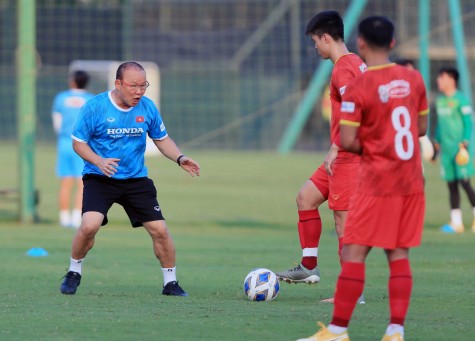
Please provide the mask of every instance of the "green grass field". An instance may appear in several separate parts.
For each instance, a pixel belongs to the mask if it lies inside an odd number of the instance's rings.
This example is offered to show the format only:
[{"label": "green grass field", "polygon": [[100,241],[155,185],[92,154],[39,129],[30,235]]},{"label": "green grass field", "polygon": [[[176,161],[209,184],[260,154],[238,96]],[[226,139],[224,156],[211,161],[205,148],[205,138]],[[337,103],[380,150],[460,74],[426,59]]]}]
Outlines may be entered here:
[{"label": "green grass field", "polygon": [[[337,241],[333,234],[332,216],[326,205],[321,209],[324,228],[319,253],[322,282],[315,286],[282,284],[279,295],[273,302],[251,302],[244,298],[242,283],[247,273],[255,267],[266,267],[278,272],[301,260],[296,224],[295,196],[300,186],[322,160],[322,154],[295,154],[284,156],[268,153],[210,152],[189,152],[202,166],[201,178],[191,178],[171,162],[162,158],[148,159],[149,171],[157,186],[159,200],[176,244],[178,277],[190,298],[161,296],[162,277],[159,265],[153,256],[150,239],[143,229],[132,229],[120,206],[110,211],[110,223],[98,234],[95,247],[88,255],[83,268],[83,280],[75,297],[59,294],[59,285],[69,263],[70,245],[74,231],[62,228],[57,223],[56,194],[58,182],[54,175],[55,154],[52,146],[39,146],[36,156],[36,183],[42,197],[39,208],[42,224],[20,225],[12,220],[14,205],[8,198],[0,198],[0,340],[294,340],[314,333],[317,319],[326,323],[331,319],[332,305],[317,304],[318,300],[332,295],[340,267],[336,254]],[[448,220],[448,200],[445,185],[438,177],[438,167],[428,164],[426,168],[428,204],[423,245],[411,252],[414,281],[413,297],[406,324],[406,340],[468,340],[475,335],[474,282],[474,255],[475,235],[470,232],[472,214],[463,194],[464,221],[469,230],[463,235],[442,235],[437,228]],[[388,271],[383,251],[375,249],[368,259],[365,293],[368,304],[356,308],[350,330],[352,340],[381,340],[388,320],[386,283]],[[0,171],[0,188],[17,187],[17,152],[13,145],[2,145],[0,151],[4,164]],[[37,258],[25,256],[31,247],[43,247],[50,256]]]}]

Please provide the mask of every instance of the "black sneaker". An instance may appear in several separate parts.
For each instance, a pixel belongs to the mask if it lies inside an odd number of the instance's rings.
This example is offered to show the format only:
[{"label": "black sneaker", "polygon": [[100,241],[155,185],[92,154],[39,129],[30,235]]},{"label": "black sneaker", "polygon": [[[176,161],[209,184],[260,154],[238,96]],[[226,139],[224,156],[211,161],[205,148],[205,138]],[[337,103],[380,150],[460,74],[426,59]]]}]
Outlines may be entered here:
[{"label": "black sneaker", "polygon": [[174,281],[167,283],[163,288],[162,294],[164,295],[175,296],[188,296],[188,295],[179,285],[177,281]]},{"label": "black sneaker", "polygon": [[68,295],[74,295],[76,292],[77,288],[80,284],[81,278],[81,274],[72,271],[68,271],[64,277],[64,280],[60,288],[61,293]]}]

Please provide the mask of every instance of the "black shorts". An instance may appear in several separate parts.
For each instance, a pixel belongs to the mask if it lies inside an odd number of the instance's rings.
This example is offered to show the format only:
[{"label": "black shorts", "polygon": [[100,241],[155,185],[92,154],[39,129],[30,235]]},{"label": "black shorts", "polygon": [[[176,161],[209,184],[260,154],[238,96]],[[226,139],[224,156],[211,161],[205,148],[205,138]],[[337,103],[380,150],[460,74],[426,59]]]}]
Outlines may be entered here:
[{"label": "black shorts", "polygon": [[123,206],[133,227],[137,227],[142,226],[144,222],[160,220],[165,220],[162,214],[161,209],[157,200],[157,192],[152,180],[146,177],[136,178],[121,180],[113,179],[99,175],[87,174],[83,176],[84,191],[82,213],[93,211],[102,213],[105,217],[101,225],[106,225],[108,221],[107,214],[113,203],[117,203]]}]

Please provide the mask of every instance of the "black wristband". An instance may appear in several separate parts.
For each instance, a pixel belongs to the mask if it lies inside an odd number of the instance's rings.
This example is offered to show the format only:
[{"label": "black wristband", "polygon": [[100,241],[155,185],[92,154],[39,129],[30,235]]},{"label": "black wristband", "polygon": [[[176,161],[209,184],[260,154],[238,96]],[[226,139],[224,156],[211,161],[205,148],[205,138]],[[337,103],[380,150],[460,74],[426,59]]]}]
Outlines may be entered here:
[{"label": "black wristband", "polygon": [[181,166],[181,162],[180,162],[183,157],[185,157],[185,155],[181,154],[177,159],[176,161],[179,166]]}]

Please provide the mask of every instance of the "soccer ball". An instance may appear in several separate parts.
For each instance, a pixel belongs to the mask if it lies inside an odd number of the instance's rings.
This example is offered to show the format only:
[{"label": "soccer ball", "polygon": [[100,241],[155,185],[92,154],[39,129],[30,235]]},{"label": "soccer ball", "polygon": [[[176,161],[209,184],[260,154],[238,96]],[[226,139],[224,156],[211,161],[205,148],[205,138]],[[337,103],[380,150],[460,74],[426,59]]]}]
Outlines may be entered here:
[{"label": "soccer ball", "polygon": [[256,268],[251,271],[246,277],[244,281],[244,291],[248,299],[252,301],[270,301],[274,299],[278,294],[280,286],[279,285],[279,281],[276,275],[270,270],[263,268]]}]

